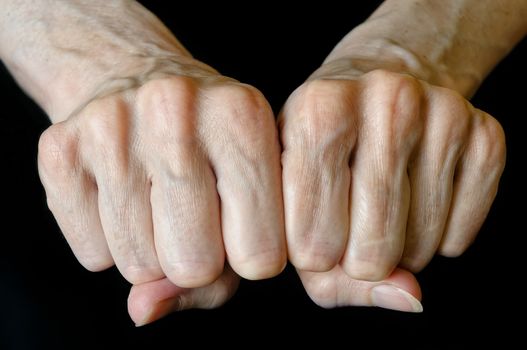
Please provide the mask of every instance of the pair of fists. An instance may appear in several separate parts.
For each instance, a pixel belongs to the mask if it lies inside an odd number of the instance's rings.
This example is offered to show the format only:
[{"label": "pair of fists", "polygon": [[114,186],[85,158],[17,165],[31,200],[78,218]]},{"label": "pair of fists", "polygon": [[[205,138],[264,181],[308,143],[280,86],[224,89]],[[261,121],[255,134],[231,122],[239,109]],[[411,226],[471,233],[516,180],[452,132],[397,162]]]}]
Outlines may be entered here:
[{"label": "pair of fists", "polygon": [[269,105],[258,90],[225,77],[198,62],[178,66],[175,72],[155,72],[146,77],[117,82],[65,121],[51,126],[42,136],[39,147],[39,169],[52,212],[80,263],[93,272],[115,265],[132,285],[128,308],[136,324],[144,324],[174,310],[196,307],[207,308],[221,305],[235,292],[239,276],[249,279],[267,279],[280,273],[289,259],[297,269],[308,294],[317,304],[327,307],[343,305],[372,305],[413,312],[421,311],[419,286],[411,273],[422,269],[437,252],[448,257],[460,255],[475,237],[494,199],[505,158],[504,133],[496,120],[471,106],[461,95],[402,74],[379,70],[361,74],[324,73],[324,67],[290,96],[279,117],[278,128]]}]

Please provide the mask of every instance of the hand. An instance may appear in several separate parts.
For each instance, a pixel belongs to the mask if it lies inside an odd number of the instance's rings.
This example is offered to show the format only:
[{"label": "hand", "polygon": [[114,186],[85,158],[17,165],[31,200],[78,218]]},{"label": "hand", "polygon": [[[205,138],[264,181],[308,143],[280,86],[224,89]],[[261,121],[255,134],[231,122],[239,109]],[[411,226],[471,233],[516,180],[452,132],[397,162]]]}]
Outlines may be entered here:
[{"label": "hand", "polygon": [[[487,114],[474,108],[455,91],[430,85],[407,75],[378,70],[362,75],[333,75],[320,72],[294,92],[285,105],[279,119],[283,147],[282,160],[286,232],[290,261],[298,269],[308,293],[320,304],[329,306],[372,304],[371,284],[355,280],[383,281],[398,265],[414,272],[421,270],[437,252],[446,256],[458,256],[471,244],[483,222],[494,198],[505,161],[504,134],[498,122]],[[406,291],[419,298],[414,277],[405,275]],[[420,309],[409,304],[405,308],[394,304],[392,308],[414,311]],[[350,296],[350,284],[359,290]],[[391,283],[393,275],[385,283]]]},{"label": "hand", "polygon": [[[266,101],[256,89],[223,77],[216,73],[190,70],[178,74],[159,74],[121,90],[95,98],[73,116],[52,126],[42,134],[39,146],[39,172],[46,191],[49,206],[78,260],[90,271],[99,271],[115,264],[122,274],[130,283],[137,285],[168,278],[135,290],[143,291],[138,294],[133,292],[131,309],[137,323],[152,317],[140,306],[166,298],[161,294],[180,295],[188,301],[179,306],[217,306],[231,296],[238,282],[229,267],[223,273],[225,259],[238,275],[250,279],[261,279],[276,275],[284,268],[286,260],[278,137],[272,113]],[[153,289],[158,291],[155,297],[147,299]],[[181,288],[199,288],[192,293]]]},{"label": "hand", "polygon": [[55,124],[42,134],[39,146],[39,170],[50,208],[77,258],[88,270],[97,271],[115,264],[127,280],[134,284],[129,299],[129,311],[136,324],[144,324],[171,310],[193,307],[214,307],[226,301],[236,289],[239,275],[253,280],[277,275],[286,263],[279,143],[273,115],[266,101],[256,89],[222,76],[212,68],[196,60],[158,18],[136,1],[108,2],[66,1],[36,2],[24,1],[0,1],[0,58],[23,88],[48,115]]}]

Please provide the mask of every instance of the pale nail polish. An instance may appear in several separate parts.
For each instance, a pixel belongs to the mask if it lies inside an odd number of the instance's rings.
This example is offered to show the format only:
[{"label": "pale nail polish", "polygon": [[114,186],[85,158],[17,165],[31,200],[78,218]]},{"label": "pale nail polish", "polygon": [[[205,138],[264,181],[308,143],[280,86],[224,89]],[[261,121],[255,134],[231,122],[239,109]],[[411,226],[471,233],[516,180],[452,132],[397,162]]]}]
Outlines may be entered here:
[{"label": "pale nail polish", "polygon": [[371,292],[371,298],[374,305],[380,307],[399,311],[419,313],[423,311],[422,304],[412,295],[404,290],[392,285],[380,285],[373,288]]}]

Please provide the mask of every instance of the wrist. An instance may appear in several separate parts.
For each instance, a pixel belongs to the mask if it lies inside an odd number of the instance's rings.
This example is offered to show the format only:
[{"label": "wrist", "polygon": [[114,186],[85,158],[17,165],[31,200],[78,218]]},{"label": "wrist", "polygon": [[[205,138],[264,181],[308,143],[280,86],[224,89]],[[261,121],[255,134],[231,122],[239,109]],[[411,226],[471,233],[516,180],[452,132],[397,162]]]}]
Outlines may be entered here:
[{"label": "wrist", "polygon": [[62,70],[59,78],[49,83],[49,88],[41,104],[53,123],[65,120],[74,115],[95,99],[123,91],[139,87],[148,81],[174,75],[200,78],[219,75],[213,68],[188,56],[175,55],[171,56],[130,57],[128,61],[110,70],[102,71],[94,67],[75,74],[68,74]]},{"label": "wrist", "polygon": [[346,75],[346,70],[351,71],[351,76],[377,69],[383,69],[410,74],[429,83],[455,90],[466,97],[470,97],[495,65],[502,59],[527,32],[527,2],[512,0],[495,1],[491,0],[447,0],[443,1],[425,0],[386,0],[365,22],[354,29],[337,45],[317,74],[335,74]]},{"label": "wrist", "polygon": [[165,74],[199,75],[216,73],[213,69],[195,60],[164,25],[150,12],[135,1],[117,2],[74,0],[66,1],[32,1],[28,0],[12,1],[7,0],[0,3],[0,58],[24,89],[48,114],[54,123],[65,119],[95,97],[131,87],[140,82]]},{"label": "wrist", "polygon": [[344,79],[355,79],[368,72],[379,69],[411,75],[417,79],[425,81],[431,84],[456,90],[464,95],[470,95],[479,85],[483,78],[474,71],[461,72],[452,70],[446,63],[438,62],[432,62],[426,57],[390,39],[384,38],[377,38],[358,43],[340,43],[326,59],[321,67],[312,75],[309,79],[325,78]]}]

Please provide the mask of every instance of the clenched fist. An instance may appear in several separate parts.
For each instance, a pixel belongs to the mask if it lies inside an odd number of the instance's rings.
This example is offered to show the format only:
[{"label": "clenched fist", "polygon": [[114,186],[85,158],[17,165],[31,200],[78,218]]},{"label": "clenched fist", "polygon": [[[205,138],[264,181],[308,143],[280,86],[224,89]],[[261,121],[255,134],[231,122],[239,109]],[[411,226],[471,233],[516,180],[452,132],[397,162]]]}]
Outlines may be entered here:
[{"label": "clenched fist", "polygon": [[236,273],[248,279],[268,278],[277,274],[284,268],[286,261],[278,138],[271,110],[260,93],[254,88],[213,74],[199,78],[175,75],[152,79],[133,87],[93,100],[77,114],[62,122],[51,126],[42,136],[39,147],[39,169],[51,210],[79,261],[90,270],[101,270],[115,263],[125,278],[135,285],[166,277],[177,286],[191,288],[206,286],[216,280],[223,272],[225,259]]},{"label": "clenched fist", "polygon": [[[282,158],[286,232],[290,259],[307,281],[313,282],[313,272],[340,270],[352,279],[379,281],[387,277],[398,265],[415,272],[421,270],[437,252],[447,256],[456,256],[462,253],[474,239],[491,206],[505,162],[505,146],[503,130],[495,119],[470,105],[464,98],[454,91],[430,85],[407,75],[377,70],[353,79],[312,79],[293,92],[283,109],[280,122],[283,151]],[[339,294],[326,290],[331,283],[306,283],[307,291],[320,297],[317,288],[325,288],[325,296],[331,298]],[[319,300],[321,304],[332,306],[346,302]],[[344,282],[340,288],[350,288]]]},{"label": "clenched fist", "polygon": [[493,201],[505,160],[504,134],[498,122],[466,101],[496,63],[527,33],[526,6],[516,1],[385,1],[366,21],[347,34],[312,77],[292,94],[281,112],[282,168],[276,127],[269,106],[259,91],[225,77],[193,58],[162,22],[136,1],[53,1],[5,0],[0,2],[0,58],[15,78],[55,123],[42,136],[39,147],[39,169],[51,210],[79,261],[90,270],[101,270],[114,264],[133,285],[128,302],[130,313],[136,324],[145,324],[175,310],[196,307],[206,308],[221,305],[234,293],[239,275],[253,280],[275,276],[285,267],[287,251],[310,296],[321,306],[372,305],[407,311],[421,311],[419,286],[411,273],[422,269],[436,252],[448,256],[460,255],[473,240]]}]

